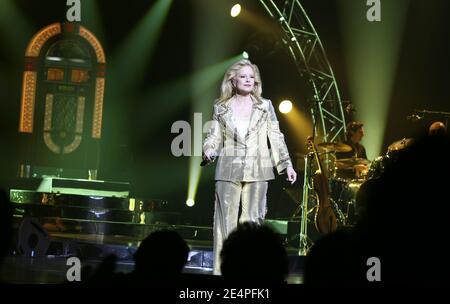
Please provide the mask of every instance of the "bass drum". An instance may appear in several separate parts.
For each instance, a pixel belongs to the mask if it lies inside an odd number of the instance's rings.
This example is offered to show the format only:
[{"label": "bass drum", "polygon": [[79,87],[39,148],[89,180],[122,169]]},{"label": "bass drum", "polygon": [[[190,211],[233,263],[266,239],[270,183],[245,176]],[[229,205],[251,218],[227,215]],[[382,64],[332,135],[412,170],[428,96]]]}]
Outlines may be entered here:
[{"label": "bass drum", "polygon": [[365,181],[365,179],[347,179],[335,178],[330,180],[330,193],[333,205],[334,210],[339,220],[339,224],[345,226],[351,225],[349,226],[355,225],[358,218],[358,209],[356,205],[356,197],[360,187]]},{"label": "bass drum", "polygon": [[367,175],[367,179],[371,179],[378,178],[382,175],[385,169],[386,164],[389,158],[387,155],[377,157],[374,161],[373,160],[369,168]]},{"label": "bass drum", "polygon": [[367,175],[367,179],[371,179],[380,178],[386,170],[390,167],[395,164],[398,158],[402,152],[402,150],[397,150],[399,151],[394,151],[388,152],[386,155],[380,156],[375,159],[371,164],[368,171]]}]

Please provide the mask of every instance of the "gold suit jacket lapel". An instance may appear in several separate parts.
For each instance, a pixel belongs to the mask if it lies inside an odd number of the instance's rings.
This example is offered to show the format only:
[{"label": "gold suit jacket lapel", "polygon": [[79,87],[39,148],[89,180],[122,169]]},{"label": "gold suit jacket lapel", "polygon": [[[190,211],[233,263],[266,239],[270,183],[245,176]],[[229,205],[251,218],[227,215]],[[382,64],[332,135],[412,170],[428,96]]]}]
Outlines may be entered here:
[{"label": "gold suit jacket lapel", "polygon": [[257,131],[258,125],[261,119],[266,112],[266,111],[262,106],[262,102],[254,97],[252,97],[253,104],[252,107],[252,111],[249,126],[245,138],[242,138],[240,134],[237,131],[233,118],[233,114],[228,102],[224,104],[220,105],[220,112],[218,113],[222,118],[224,122],[226,127],[234,134],[235,138],[239,137],[244,143],[250,134]]},{"label": "gold suit jacket lapel", "polygon": [[253,103],[252,112],[248,129],[246,135],[246,140],[250,134],[258,130],[258,125],[259,123],[266,111],[262,106],[262,103],[257,99],[253,97],[252,96]]}]

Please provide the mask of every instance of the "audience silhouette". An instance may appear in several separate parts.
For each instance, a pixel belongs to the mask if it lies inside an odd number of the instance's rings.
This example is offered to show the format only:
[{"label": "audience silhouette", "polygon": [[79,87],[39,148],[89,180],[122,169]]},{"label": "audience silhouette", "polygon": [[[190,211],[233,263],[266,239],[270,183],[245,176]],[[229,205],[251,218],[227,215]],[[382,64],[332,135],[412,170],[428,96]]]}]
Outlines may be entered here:
[{"label": "audience silhouette", "polygon": [[160,230],[152,233],[145,239],[141,243],[135,255],[135,268],[132,275],[136,280],[140,280],[164,282],[168,282],[179,277],[188,259],[189,247],[185,241],[177,232],[169,230]]},{"label": "audience silhouette", "polygon": [[357,205],[363,206],[361,217],[353,231],[336,233],[325,237],[312,248],[306,263],[305,284],[330,283],[369,283],[367,276],[368,269],[367,260],[371,257],[379,258],[380,264],[381,282],[391,284],[439,283],[447,281],[450,268],[447,259],[449,252],[446,240],[449,230],[447,222],[450,206],[450,198],[448,194],[450,165],[450,141],[447,135],[440,136],[424,136],[416,139],[413,144],[400,153],[394,163],[387,167],[380,177],[366,182],[361,187],[357,197]]},{"label": "audience silhouette", "polygon": [[143,240],[140,245],[134,256],[134,260],[135,264],[132,272],[127,274],[119,273],[115,273],[117,258],[114,256],[108,256],[97,269],[94,274],[87,279],[87,283],[151,283],[160,285],[167,284],[173,284],[180,281],[183,268],[188,261],[189,248],[186,242],[176,231],[168,230],[156,230]]},{"label": "audience silhouette", "polygon": [[235,283],[251,283],[280,284],[285,283],[288,273],[288,257],[280,237],[274,230],[267,226],[257,224],[253,222],[244,222],[237,227],[228,237],[224,242],[221,254],[221,272],[225,281]]}]

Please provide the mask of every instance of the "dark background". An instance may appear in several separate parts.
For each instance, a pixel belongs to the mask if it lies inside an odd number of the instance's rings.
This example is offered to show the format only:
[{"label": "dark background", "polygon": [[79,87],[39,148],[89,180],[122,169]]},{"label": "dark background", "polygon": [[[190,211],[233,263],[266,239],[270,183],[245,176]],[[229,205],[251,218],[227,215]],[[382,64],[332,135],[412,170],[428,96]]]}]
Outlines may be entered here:
[{"label": "dark background", "polygon": [[[125,100],[110,102],[107,72],[101,161],[99,179],[131,182],[134,196],[168,200],[171,209],[181,212],[186,222],[201,225],[212,225],[214,193],[213,165],[204,169],[197,193],[196,204],[193,208],[185,207],[187,190],[189,161],[187,157],[176,158],[170,154],[170,145],[175,135],[170,133],[171,124],[177,120],[190,121],[194,112],[188,99],[182,106],[178,106],[162,124],[152,124],[159,107],[169,101],[142,99],[142,95],[150,89],[159,87],[193,71],[191,42],[193,37],[191,26],[198,5],[209,5],[211,12],[222,26],[227,26],[227,22],[240,22],[229,18],[229,10],[217,10],[214,5],[220,2],[222,6],[231,7],[234,1],[174,0],[151,59],[146,63],[145,74],[142,80]],[[439,111],[450,111],[448,92],[449,45],[448,41],[450,25],[447,15],[450,10],[450,4],[444,0],[411,0],[408,9],[406,22],[391,100],[388,120],[383,144],[384,148],[399,138],[412,136],[425,130],[431,120],[426,119],[417,123],[412,123],[405,118],[414,109],[425,109]],[[24,54],[26,45],[31,37],[23,37],[21,29],[0,24],[0,182],[6,188],[17,173],[17,137]],[[303,101],[309,97],[309,89],[296,71],[293,61],[277,39],[265,30],[242,22],[233,26],[239,30],[231,56],[246,50],[250,51],[251,60],[260,67],[263,83],[263,96],[275,101],[288,98],[298,101],[297,106],[305,110],[307,106]],[[301,1],[319,34],[337,79],[342,99],[352,100],[349,90],[343,44],[336,1],[320,0]],[[107,61],[130,31],[146,13],[155,1],[146,0],[114,1],[99,0],[98,2],[104,36],[99,38],[105,50]],[[67,9],[65,0],[45,0],[37,1],[17,0],[12,2],[27,21],[33,33],[53,22],[64,21]],[[283,190],[289,184],[280,176],[269,187],[269,217],[290,217],[297,205]],[[279,115],[280,123],[292,156],[297,152],[299,144],[291,134],[287,124]],[[269,20],[258,1],[241,1],[255,14]],[[303,177],[300,173],[294,189],[302,188]],[[221,39],[219,32],[215,39]],[[219,81],[216,86],[218,95]]]}]

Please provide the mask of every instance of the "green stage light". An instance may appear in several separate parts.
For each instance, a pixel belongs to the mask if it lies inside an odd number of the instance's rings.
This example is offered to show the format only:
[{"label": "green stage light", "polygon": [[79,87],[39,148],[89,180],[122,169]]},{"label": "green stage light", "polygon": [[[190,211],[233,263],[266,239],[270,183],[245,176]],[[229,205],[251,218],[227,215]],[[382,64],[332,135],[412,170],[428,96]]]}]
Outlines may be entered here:
[{"label": "green stage light", "polygon": [[195,204],[195,203],[194,199],[190,198],[189,197],[186,201],[186,205],[189,207],[193,207]]},{"label": "green stage light", "polygon": [[114,142],[116,143],[128,145],[130,138],[124,125],[130,123],[124,120],[132,116],[126,111],[131,111],[128,101],[138,97],[135,95],[148,66],[148,62],[152,59],[152,55],[156,48],[161,31],[171,6],[172,0],[157,0],[150,8],[143,18],[139,20],[136,26],[125,38],[114,53],[109,57],[107,73],[107,82],[105,92],[105,99],[110,107],[105,108],[105,115],[108,115],[110,123],[108,130],[110,134],[114,134]]},{"label": "green stage light", "polygon": [[99,11],[98,0],[92,0],[88,1],[82,1],[81,6],[82,14],[81,23],[96,36],[99,41],[104,45],[106,44],[106,40],[104,32],[104,28],[102,25],[102,17]]},{"label": "green stage light", "polygon": [[4,41],[3,46],[7,49],[7,53],[14,62],[19,65],[23,64],[26,46],[27,46],[35,31],[29,22],[20,12],[13,1],[9,0],[0,0],[0,36]]},{"label": "green stage light", "polygon": [[340,0],[339,4],[341,24],[345,45],[345,52],[348,64],[349,86],[351,99],[357,110],[357,120],[361,120],[365,126],[366,135],[363,139],[363,143],[366,147],[368,158],[373,159],[382,153],[383,140],[387,121],[387,117],[400,49],[408,4],[408,0],[384,1],[381,7],[381,21],[369,22],[366,18],[366,14],[370,7],[357,1]]},{"label": "green stage light", "polygon": [[172,0],[158,0],[150,9],[146,15],[141,19],[139,23],[125,39],[119,48],[113,55],[110,61],[110,80],[113,86],[119,86],[126,92],[131,91],[134,86],[138,85],[144,72],[147,67],[147,62],[151,59],[163,26],[172,3]]}]

